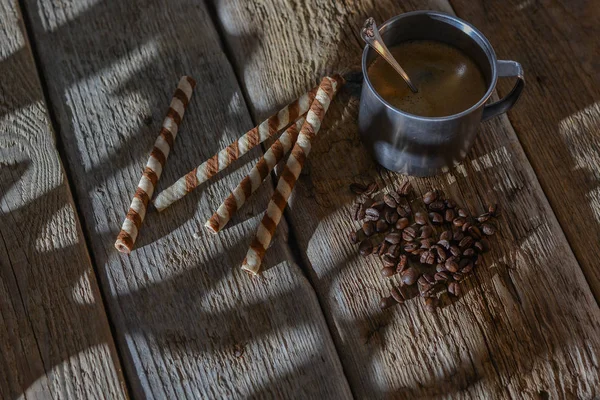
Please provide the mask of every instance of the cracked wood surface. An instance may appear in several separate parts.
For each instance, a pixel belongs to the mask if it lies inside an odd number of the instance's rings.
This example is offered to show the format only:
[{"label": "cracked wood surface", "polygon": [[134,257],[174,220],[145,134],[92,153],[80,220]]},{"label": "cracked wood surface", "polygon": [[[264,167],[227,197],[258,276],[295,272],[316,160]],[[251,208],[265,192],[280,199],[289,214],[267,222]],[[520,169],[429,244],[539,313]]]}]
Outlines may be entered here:
[{"label": "cracked wood surface", "polygon": [[0,399],[35,398],[43,399],[98,398],[107,397],[115,399],[126,397],[121,369],[97,283],[88,254],[73,201],[57,151],[35,66],[16,2],[2,0],[0,7]]},{"label": "cracked wood surface", "polygon": [[[375,178],[385,183],[400,182],[401,176],[377,169],[361,145],[357,135],[357,115],[360,84],[349,82],[333,103],[299,181],[287,214],[312,283],[319,297],[354,394],[360,398],[406,398],[440,396],[483,398],[594,397],[599,395],[600,310],[507,116],[503,116],[481,125],[480,134],[466,161],[447,174],[425,179],[410,179],[419,194],[433,188],[442,189],[474,213],[482,212],[486,203],[500,203],[499,233],[492,241],[492,250],[465,288],[467,292],[461,299],[430,316],[416,300],[382,313],[377,307],[379,297],[387,294],[392,283],[380,277],[380,262],[358,258],[356,247],[348,244],[346,233],[359,227],[349,219],[352,196],[347,189],[350,182]],[[216,1],[214,5],[254,117],[258,120],[312,85],[324,74],[334,70],[358,68],[363,44],[357,34],[368,15],[381,22],[399,13],[421,8],[454,12],[446,1],[354,1],[284,0],[276,2]],[[521,60],[504,37],[492,34],[492,45],[499,46],[498,58]],[[545,106],[538,89],[527,92],[523,105],[531,110],[531,104],[539,104],[536,119],[544,118]],[[499,2],[485,14],[510,31],[511,18],[504,19]],[[547,143],[544,137],[530,136],[540,143]],[[595,140],[588,135],[580,140]],[[568,213],[566,206],[558,215]],[[464,1],[464,10],[472,4]]]},{"label": "cracked wood surface", "polygon": [[266,262],[272,273],[253,280],[238,269],[273,187],[267,182],[240,211],[227,230],[216,236],[206,233],[201,226],[250,167],[248,160],[258,157],[258,148],[219,176],[160,214],[149,211],[131,256],[120,255],[112,246],[178,79],[187,73],[199,82],[157,188],[157,193],[253,125],[233,72],[223,52],[205,5],[201,2],[93,0],[79,1],[25,0],[57,122],[74,188],[115,330],[127,378],[136,397],[145,398],[263,398],[346,398],[351,395],[316,295],[281,239],[271,247]]}]

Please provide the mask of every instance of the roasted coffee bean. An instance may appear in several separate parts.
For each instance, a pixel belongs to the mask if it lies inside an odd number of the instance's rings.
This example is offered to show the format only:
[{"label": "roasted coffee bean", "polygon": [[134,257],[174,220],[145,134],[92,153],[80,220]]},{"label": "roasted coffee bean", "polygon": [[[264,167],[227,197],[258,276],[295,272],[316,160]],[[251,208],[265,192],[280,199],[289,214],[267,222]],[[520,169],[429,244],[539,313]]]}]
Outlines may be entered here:
[{"label": "roasted coffee bean", "polygon": [[375,208],[370,207],[366,209],[366,215],[372,218],[378,219],[380,215],[380,211]]},{"label": "roasted coffee bean", "polygon": [[469,263],[459,271],[463,274],[468,274],[473,271],[474,265],[473,261],[469,261]]},{"label": "roasted coffee bean", "polygon": [[361,205],[357,214],[355,220],[363,220],[366,216],[366,210],[368,207],[364,204],[362,205]]},{"label": "roasted coffee bean", "polygon": [[406,205],[399,205],[396,209],[397,212],[401,218],[407,217],[411,215],[412,213],[412,211],[409,205],[405,204]]},{"label": "roasted coffee bean", "polygon": [[350,243],[355,244],[358,242],[358,236],[355,231],[351,231],[349,234]]},{"label": "roasted coffee bean", "polygon": [[449,199],[446,199],[445,202],[447,208],[454,208],[456,207],[456,203],[453,201]]},{"label": "roasted coffee bean", "polygon": [[[351,231],[349,234],[349,238],[351,243],[354,244],[358,243],[359,239],[359,234],[356,232],[355,231]],[[362,230],[361,231],[362,233]]]},{"label": "roasted coffee bean", "polygon": [[409,243],[404,246],[404,251],[408,253],[412,253],[419,249],[419,245],[415,243]]},{"label": "roasted coffee bean", "polygon": [[431,273],[424,273],[423,276],[427,282],[431,284],[435,284],[436,280],[435,279],[435,274]]},{"label": "roasted coffee bean", "polygon": [[381,219],[377,221],[376,226],[376,230],[378,233],[387,231],[389,227],[388,223],[385,220]]},{"label": "roasted coffee bean", "polygon": [[396,302],[400,304],[404,303],[405,298],[404,297],[400,289],[395,287],[391,290],[390,294]]},{"label": "roasted coffee bean", "polygon": [[424,239],[421,239],[420,242],[420,248],[425,249],[430,249],[435,242],[433,238],[428,238]]},{"label": "roasted coffee bean", "polygon": [[411,253],[414,256],[418,258],[422,255],[422,253],[426,251],[426,249],[419,248],[417,249]]},{"label": "roasted coffee bean", "polygon": [[455,227],[462,227],[466,221],[464,217],[456,217],[452,222]]},{"label": "roasted coffee bean", "polygon": [[445,207],[445,205],[443,201],[439,200],[431,203],[428,208],[429,208],[430,211],[439,212],[440,212],[444,211]]},{"label": "roasted coffee bean", "polygon": [[449,241],[445,240],[441,239],[443,240],[440,240],[436,243],[439,245],[445,249],[447,249],[446,250],[450,248],[450,244]]},{"label": "roasted coffee bean", "polygon": [[431,237],[433,233],[433,229],[429,226],[425,225],[426,226],[421,227],[420,232],[420,236],[418,236],[422,239],[426,239]]},{"label": "roasted coffee bean", "polygon": [[435,281],[444,282],[449,281],[447,280],[451,277],[450,276],[447,272],[443,271],[442,272],[438,272],[434,275]]},{"label": "roasted coffee bean", "polygon": [[389,308],[399,303],[391,296],[388,297],[385,297],[381,298],[379,305],[379,306],[382,310],[385,309]]},{"label": "roasted coffee bean", "polygon": [[387,253],[390,246],[390,244],[384,241],[379,246],[378,252],[379,256],[382,256]]},{"label": "roasted coffee bean", "polygon": [[410,267],[401,272],[401,279],[404,284],[409,286],[412,285],[416,282],[419,277],[419,272],[415,269],[416,268]]},{"label": "roasted coffee bean", "polygon": [[402,234],[398,233],[388,233],[385,237],[385,241],[390,243],[393,244],[397,244],[401,242],[402,238]]},{"label": "roasted coffee bean", "polygon": [[456,215],[454,209],[448,208],[450,209],[446,209],[444,218],[446,222],[452,222],[455,218]]},{"label": "roasted coffee bean", "polygon": [[497,204],[493,204],[488,206],[488,213],[493,217],[497,216],[498,214]]},{"label": "roasted coffee bean", "polygon": [[388,254],[395,258],[398,258],[402,249],[401,249],[400,245],[396,244],[394,244],[389,247],[386,253],[387,254]]},{"label": "roasted coffee bean", "polygon": [[395,200],[397,204],[400,204],[402,197],[399,193],[395,191],[391,191],[390,193],[389,191],[389,195]]},{"label": "roasted coffee bean", "polygon": [[429,217],[434,225],[441,225],[444,221],[444,217],[439,213],[435,212],[431,212],[429,215]]},{"label": "roasted coffee bean", "polygon": [[458,262],[457,264],[454,260],[454,257],[451,257],[447,259],[444,265],[447,270],[454,273],[455,271],[456,273],[459,269]]},{"label": "roasted coffee bean", "polygon": [[399,260],[396,266],[396,271],[399,273],[403,271],[407,268],[408,262],[408,257],[404,254],[403,254],[399,256]]},{"label": "roasted coffee bean", "polygon": [[455,242],[459,242],[464,238],[464,234],[462,231],[458,230],[456,230],[453,234],[452,240],[457,241]]},{"label": "roasted coffee bean", "polygon": [[461,258],[458,264],[459,264],[459,269],[461,269],[467,266],[470,260],[466,258]]},{"label": "roasted coffee bean", "polygon": [[373,182],[368,185],[366,190],[365,191],[366,194],[370,195],[379,190],[379,187],[377,183],[375,182]]},{"label": "roasted coffee bean", "polygon": [[358,195],[362,194],[367,190],[367,186],[364,185],[359,183],[353,183],[351,184],[350,185],[350,191]]},{"label": "roasted coffee bean", "polygon": [[428,264],[431,265],[435,264],[435,258],[434,254],[430,251],[426,251],[421,255],[420,260],[420,262],[424,264]]},{"label": "roasted coffee bean", "polygon": [[495,226],[487,223],[485,223],[481,225],[481,230],[484,235],[489,236],[494,235],[496,231],[496,230]]},{"label": "roasted coffee bean", "polygon": [[460,282],[464,279],[464,275],[462,273],[458,272],[457,272],[453,274],[452,277],[456,282]]},{"label": "roasted coffee bean", "polygon": [[468,213],[465,209],[459,208],[457,211],[457,212],[459,216],[460,217],[464,218],[468,217]]},{"label": "roasted coffee bean", "polygon": [[442,246],[438,247],[436,251],[437,253],[437,261],[441,263],[445,262],[446,258],[447,260],[447,255],[446,251]]},{"label": "roasted coffee bean", "polygon": [[477,217],[476,220],[481,223],[487,222],[490,218],[491,217],[489,213],[484,213]]},{"label": "roasted coffee bean", "polygon": [[437,191],[429,191],[423,195],[423,202],[427,205],[428,205],[437,200],[438,196],[438,195]]},{"label": "roasted coffee bean", "polygon": [[416,212],[414,218],[415,222],[420,225],[424,225],[427,224],[427,216],[425,213],[421,212]]},{"label": "roasted coffee bean", "polygon": [[395,209],[387,208],[385,211],[385,218],[386,222],[392,226],[394,226],[398,220],[399,219],[399,215],[397,213]]},{"label": "roasted coffee bean", "polygon": [[405,229],[409,224],[410,223],[408,219],[406,218],[400,218],[396,223],[395,228],[401,230]]},{"label": "roasted coffee bean", "polygon": [[370,221],[367,221],[363,223],[362,227],[363,233],[364,231],[365,235],[369,237],[372,236],[375,231],[375,226],[374,222]]},{"label": "roasted coffee bean", "polygon": [[373,248],[373,244],[370,239],[365,239],[360,243],[359,247],[359,251],[360,255],[364,257],[368,256],[372,252]]},{"label": "roasted coffee bean", "polygon": [[475,254],[475,250],[472,248],[468,248],[464,250],[462,255],[465,257],[473,257]]},{"label": "roasted coffee bean", "polygon": [[436,266],[436,272],[439,272],[446,271],[445,267],[443,263],[438,263]]},{"label": "roasted coffee bean", "polygon": [[369,221],[376,222],[379,218],[372,215],[370,215],[366,214],[363,219],[365,221]]},{"label": "roasted coffee bean", "polygon": [[375,209],[381,213],[384,209],[386,205],[385,204],[382,199],[381,201],[377,201],[372,204],[371,207]]},{"label": "roasted coffee bean", "polygon": [[451,245],[449,249],[450,254],[455,257],[459,256],[461,253],[461,252],[460,248],[456,245]]},{"label": "roasted coffee bean", "polygon": [[474,226],[469,227],[468,232],[472,238],[473,237],[475,240],[479,240],[481,237],[481,232],[479,228],[477,226],[473,225]]},{"label": "roasted coffee bean", "polygon": [[461,230],[463,233],[467,233],[469,229],[472,225],[472,223],[467,220],[463,226],[462,225]]},{"label": "roasted coffee bean", "polygon": [[455,296],[458,297],[461,295],[461,291],[460,286],[458,283],[454,282],[450,282],[447,289],[450,294]]},{"label": "roasted coffee bean", "polygon": [[446,230],[440,234],[440,240],[445,240],[447,241],[452,240],[452,233],[450,230]]},{"label": "roasted coffee bean", "polygon": [[436,312],[437,309],[439,305],[439,299],[436,297],[426,297],[424,301],[426,311],[432,313]]},{"label": "roasted coffee bean", "polygon": [[405,180],[400,186],[398,190],[397,189],[398,194],[402,195],[403,196],[408,196],[412,190],[412,186],[410,182],[411,181]]},{"label": "roasted coffee bean", "polygon": [[459,247],[463,250],[472,246],[474,242],[473,238],[469,236],[465,236],[459,243]]},{"label": "roasted coffee bean", "polygon": [[413,226],[409,226],[403,230],[403,232],[402,236],[405,241],[409,242],[413,241],[416,237],[417,235],[417,231]]},{"label": "roasted coffee bean", "polygon": [[395,273],[395,269],[391,267],[387,267],[386,265],[381,271],[382,276],[387,278],[392,277]]},{"label": "roasted coffee bean", "polygon": [[387,206],[394,208],[396,208],[398,204],[397,203],[395,199],[389,194],[385,194],[383,198],[383,200]]},{"label": "roasted coffee bean", "polygon": [[387,254],[385,254],[384,256],[383,254],[382,260],[385,267],[393,267],[396,265],[397,261],[397,259]]},{"label": "roasted coffee bean", "polygon": [[382,244],[380,243],[381,244],[374,245],[372,250],[371,254],[378,255],[380,250],[381,250]]},{"label": "roasted coffee bean", "polygon": [[435,286],[425,281],[423,282],[425,283],[421,283],[421,279],[424,277],[421,277],[419,281],[419,293],[421,297],[428,297],[432,296],[435,292]]}]

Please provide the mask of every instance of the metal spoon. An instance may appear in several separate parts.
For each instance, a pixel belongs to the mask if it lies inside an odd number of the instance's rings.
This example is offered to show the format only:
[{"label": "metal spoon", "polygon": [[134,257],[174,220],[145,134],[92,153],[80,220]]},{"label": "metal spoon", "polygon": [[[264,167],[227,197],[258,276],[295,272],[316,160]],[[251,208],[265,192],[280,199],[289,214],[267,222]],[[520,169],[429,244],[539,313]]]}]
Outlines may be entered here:
[{"label": "metal spoon", "polygon": [[412,92],[417,93],[418,91],[411,81],[409,77],[403,69],[394,58],[380,36],[378,29],[374,20],[375,19],[371,17],[366,20],[360,35],[364,41],[387,61],[401,76],[412,91]]}]

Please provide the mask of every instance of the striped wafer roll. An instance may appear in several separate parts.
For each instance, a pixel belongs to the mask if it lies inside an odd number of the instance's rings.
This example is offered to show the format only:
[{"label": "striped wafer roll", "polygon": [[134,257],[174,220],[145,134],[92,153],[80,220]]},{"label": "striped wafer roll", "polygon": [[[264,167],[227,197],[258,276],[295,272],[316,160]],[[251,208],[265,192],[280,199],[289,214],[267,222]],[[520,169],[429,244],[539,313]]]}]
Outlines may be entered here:
[{"label": "striped wafer roll", "polygon": [[116,249],[124,253],[131,253],[147,210],[148,203],[153,194],[157,182],[160,177],[171,148],[174,142],[180,124],[196,84],[195,80],[187,76],[183,76],[180,80],[163,123],[160,133],[155,142],[147,163],[120,232],[115,243]]},{"label": "striped wafer roll", "polygon": [[190,192],[195,188],[224,169],[241,156],[267,139],[275,135],[307,112],[314,98],[317,88],[313,89],[282,109],[280,111],[246,133],[234,142],[181,178],[174,184],[157,195],[154,204],[157,209],[161,211]]},{"label": "striped wafer roll", "polygon": [[253,274],[258,274],[265,253],[271,241],[289,198],[302,169],[304,163],[311,149],[311,142],[318,133],[323,119],[333,97],[339,88],[344,82],[342,78],[338,76],[323,78],[319,87],[315,99],[311,105],[299,135],[280,177],[276,188],[269,203],[265,214],[258,228],[257,233],[250,246],[242,265],[242,269]]},{"label": "striped wafer roll", "polygon": [[291,125],[273,144],[265,153],[249,173],[233,191],[213,215],[205,224],[209,231],[216,234],[227,224],[233,215],[245,202],[260,185],[273,169],[285,156],[295,143],[301,128],[305,120],[305,117],[299,117],[295,124]]}]

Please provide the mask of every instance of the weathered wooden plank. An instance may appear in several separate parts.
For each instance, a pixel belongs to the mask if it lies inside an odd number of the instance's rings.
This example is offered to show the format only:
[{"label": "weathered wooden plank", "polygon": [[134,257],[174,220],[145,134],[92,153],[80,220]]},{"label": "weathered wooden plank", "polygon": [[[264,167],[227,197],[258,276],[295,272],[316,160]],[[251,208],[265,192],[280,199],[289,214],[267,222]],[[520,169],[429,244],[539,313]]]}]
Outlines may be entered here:
[{"label": "weathered wooden plank", "polygon": [[[295,192],[288,215],[313,284],[323,306],[353,392],[359,397],[374,398],[390,397],[411,398],[444,395],[478,398],[595,397],[600,385],[598,359],[600,348],[600,311],[507,118],[501,117],[482,125],[479,138],[467,161],[450,173],[429,179],[410,179],[419,193],[438,187],[475,212],[481,212],[485,203],[498,202],[503,212],[498,236],[463,298],[430,316],[417,300],[383,313],[377,309],[379,297],[388,293],[391,284],[380,277],[380,261],[359,259],[356,248],[348,243],[345,233],[358,227],[349,220],[352,197],[347,188],[351,181],[376,177],[386,182],[401,180],[395,173],[379,172],[357,138],[358,85],[350,82],[332,105]],[[362,45],[357,33],[368,15],[380,21],[407,10],[432,8],[452,12],[447,2],[348,1],[342,2],[303,1],[247,2],[240,0],[215,4],[255,116],[258,120],[284,101],[314,84],[318,76],[333,70],[358,67]],[[499,55],[519,59],[508,51]]]},{"label": "weathered wooden plank", "polygon": [[[509,116],[516,132],[584,272],[597,300],[600,300],[600,271],[597,267],[600,256],[600,247],[589,244],[600,243],[600,44],[600,4],[592,1],[569,2],[552,0],[534,1],[475,1],[452,0],[458,14],[481,27],[484,34],[493,41],[499,56],[516,58],[523,64],[528,80],[528,88],[519,105]],[[510,82],[500,84],[499,94],[508,94]]]},{"label": "weathered wooden plank", "polygon": [[[205,233],[202,224],[251,166],[242,162],[162,213],[148,213],[132,255],[123,257],[112,246],[179,76],[187,73],[199,82],[156,191],[161,190],[252,126],[243,98],[203,3],[182,1],[99,1],[57,2],[46,0],[27,2],[49,88],[78,197],[107,300],[118,333],[117,342],[125,358],[125,369],[135,394],[145,397],[244,398],[266,395],[275,398],[347,398],[350,392],[314,291],[293,261],[285,245],[280,242],[269,251],[268,264],[276,273],[254,280],[238,269],[272,188],[269,184],[259,190],[226,231],[216,236]],[[244,160],[258,157],[256,150]]]},{"label": "weathered wooden plank", "polygon": [[0,3],[0,382],[0,399],[28,398],[125,398],[126,394],[117,354],[75,209],[56,148],[34,63],[16,2],[4,1]]}]

